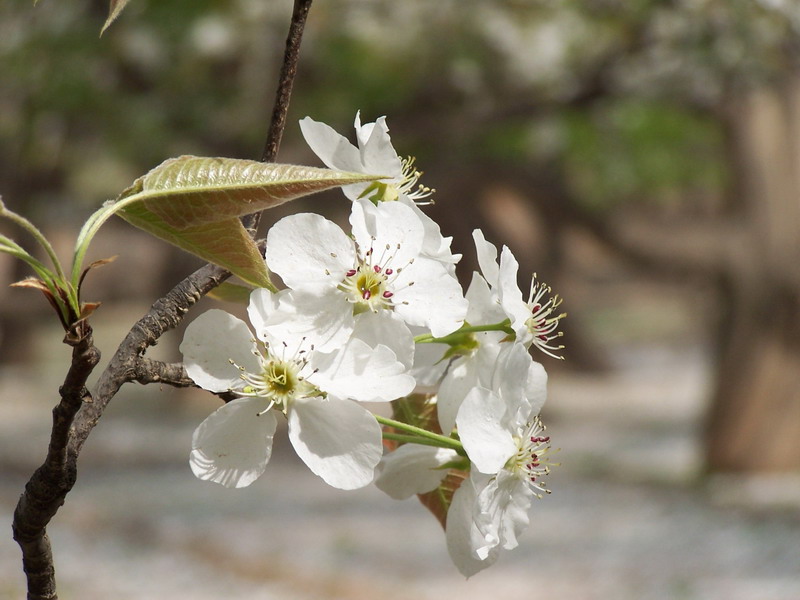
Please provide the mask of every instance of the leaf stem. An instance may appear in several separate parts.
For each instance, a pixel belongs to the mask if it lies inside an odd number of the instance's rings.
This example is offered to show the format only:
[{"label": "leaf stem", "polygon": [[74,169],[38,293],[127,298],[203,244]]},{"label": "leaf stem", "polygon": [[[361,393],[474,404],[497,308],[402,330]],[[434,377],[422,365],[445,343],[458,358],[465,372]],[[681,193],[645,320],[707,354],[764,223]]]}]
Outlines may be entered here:
[{"label": "leaf stem", "polygon": [[28,232],[44,250],[50,259],[54,267],[59,278],[65,282],[65,277],[59,260],[52,246],[40,231],[29,221],[20,215],[9,210],[4,205],[0,205],[0,214]]}]

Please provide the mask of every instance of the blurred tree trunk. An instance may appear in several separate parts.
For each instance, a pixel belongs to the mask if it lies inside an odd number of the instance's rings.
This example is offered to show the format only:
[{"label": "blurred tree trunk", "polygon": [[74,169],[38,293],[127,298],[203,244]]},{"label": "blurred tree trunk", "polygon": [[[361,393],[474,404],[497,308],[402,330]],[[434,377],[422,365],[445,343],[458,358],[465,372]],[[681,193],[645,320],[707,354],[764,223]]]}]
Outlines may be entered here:
[{"label": "blurred tree trunk", "polygon": [[728,118],[731,157],[733,162],[732,205],[745,233],[743,242],[729,244],[729,266],[719,278],[723,307],[715,388],[707,425],[707,466],[717,472],[800,470],[800,77],[783,86],[751,92],[733,106]]}]

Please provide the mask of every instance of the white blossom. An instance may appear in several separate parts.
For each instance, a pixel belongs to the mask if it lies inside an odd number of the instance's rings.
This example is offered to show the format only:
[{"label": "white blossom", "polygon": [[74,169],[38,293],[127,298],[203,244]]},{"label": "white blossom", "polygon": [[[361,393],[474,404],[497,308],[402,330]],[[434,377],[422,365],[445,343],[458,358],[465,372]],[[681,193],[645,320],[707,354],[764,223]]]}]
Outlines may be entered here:
[{"label": "white blossom", "polygon": [[266,290],[255,290],[247,313],[257,332],[257,340],[244,322],[221,310],[207,311],[188,326],[181,348],[188,375],[200,386],[212,392],[233,392],[238,398],[224,405],[207,418],[194,432],[190,464],[197,477],[231,487],[246,487],[262,474],[270,457],[279,412],[286,416],[290,441],[298,454],[311,470],[332,486],[343,489],[360,488],[372,481],[374,468],[382,455],[381,429],[371,413],[354,401],[387,401],[407,394],[415,387],[413,379],[391,349],[381,343],[372,347],[359,338],[348,339],[336,352],[320,352],[302,336],[277,337],[263,327],[276,310],[276,298]]},{"label": "white blossom", "polygon": [[[478,387],[472,389],[462,403],[457,418],[459,435],[471,463],[471,477],[455,493],[447,524],[448,547],[455,563],[464,574],[468,576],[492,564],[501,550],[510,550],[517,546],[517,538],[529,523],[528,511],[532,499],[548,492],[542,478],[549,473],[550,438],[544,434],[544,428],[538,415],[546,394],[546,374],[538,363],[533,374],[528,368],[523,386],[512,380],[494,390]],[[517,356],[505,361],[501,376],[510,378],[524,376],[527,352],[520,345],[513,345],[509,351]]]},{"label": "white blossom", "polygon": [[524,300],[517,282],[519,264],[511,251],[505,245],[502,249],[498,267],[497,260],[497,248],[486,240],[479,228],[473,232],[479,262],[483,275],[491,287],[493,295],[509,320],[519,342],[528,347],[532,345],[553,358],[563,359],[555,353],[563,349],[563,345],[554,345],[553,341],[561,337],[563,333],[558,330],[560,321],[567,313],[555,314],[562,301],[558,295],[553,295],[550,287],[537,281],[535,273],[532,278],[528,299]]},{"label": "white blossom", "polygon": [[415,168],[413,157],[401,159],[393,147],[385,117],[380,117],[373,123],[361,124],[360,111],[355,118],[357,147],[327,125],[307,117],[300,121],[301,130],[308,144],[327,167],[352,172],[387,176],[384,180],[374,183],[353,184],[341,187],[344,194],[353,201],[363,197],[376,203],[398,201],[409,206],[424,227],[422,254],[451,266],[458,262],[460,255],[453,255],[450,250],[452,237],[442,237],[439,225],[419,209],[418,204],[430,203],[429,199],[435,190],[417,183],[422,173]]},{"label": "white blossom", "polygon": [[442,262],[421,255],[424,228],[408,206],[397,202],[375,205],[365,200],[354,201],[351,216],[353,240],[333,222],[314,214],[298,214],[283,218],[271,228],[267,237],[266,261],[270,269],[279,275],[290,290],[280,298],[278,313],[266,326],[267,330],[278,331],[293,327],[313,336],[320,349],[329,350],[345,342],[352,335],[358,314],[370,312],[397,319],[408,325],[423,326],[438,338],[461,327],[467,311],[467,302],[453,273]]}]

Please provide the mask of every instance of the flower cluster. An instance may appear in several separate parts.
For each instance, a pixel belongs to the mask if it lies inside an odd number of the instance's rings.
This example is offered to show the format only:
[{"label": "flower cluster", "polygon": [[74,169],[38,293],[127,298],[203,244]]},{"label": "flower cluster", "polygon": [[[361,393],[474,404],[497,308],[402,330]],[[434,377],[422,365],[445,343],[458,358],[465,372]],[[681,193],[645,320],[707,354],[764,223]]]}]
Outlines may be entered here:
[{"label": "flower cluster", "polygon": [[[283,290],[254,289],[248,307],[250,325],[221,310],[210,310],[189,324],[181,347],[187,372],[198,386],[232,399],[207,418],[194,432],[190,464],[195,476],[231,487],[248,486],[265,471],[280,414],[286,418],[289,438],[297,454],[315,474],[339,489],[355,489],[373,482],[388,495],[398,499],[439,489],[448,474],[461,473],[464,481],[447,500],[446,533],[449,552],[458,569],[468,577],[493,563],[501,550],[516,547],[518,535],[527,524],[530,502],[548,491],[542,478],[549,473],[550,440],[538,415],[546,398],[546,372],[529,354],[532,347],[558,359],[559,298],[534,278],[526,301],[517,284],[518,263],[507,247],[499,254],[478,229],[473,235],[480,267],[464,295],[454,272],[460,256],[450,252],[451,238],[443,237],[438,225],[420,209],[434,191],[421,185],[412,159],[401,159],[393,148],[384,117],[364,125],[356,115],[357,146],[326,125],[305,117],[300,127],[311,148],[330,169],[385,176],[379,183],[352,184],[341,189],[352,202],[348,231],[317,214],[294,214],[279,221],[268,231],[265,258],[268,268],[286,284]],[[372,414],[361,403],[395,401],[414,395],[436,418],[386,418]]]}]

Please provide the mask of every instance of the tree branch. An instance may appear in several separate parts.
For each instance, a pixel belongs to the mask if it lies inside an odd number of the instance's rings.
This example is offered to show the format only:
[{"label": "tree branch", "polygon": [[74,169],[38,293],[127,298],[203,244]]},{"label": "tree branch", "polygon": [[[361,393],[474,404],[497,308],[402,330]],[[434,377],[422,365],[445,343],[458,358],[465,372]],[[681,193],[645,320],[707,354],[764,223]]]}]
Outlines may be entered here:
[{"label": "tree branch", "polygon": [[82,331],[74,343],[71,366],[60,389],[61,400],[53,410],[53,423],[48,451],[45,461],[34,473],[27,484],[15,510],[12,526],[14,540],[19,544],[23,555],[23,566],[27,579],[29,600],[52,600],[56,598],[55,574],[50,543],[46,531],[46,526],[63,503],[76,478],[76,456],[69,452],[70,431],[75,416],[84,404],[90,404],[93,399],[85,387],[86,380],[100,359],[100,351],[94,346],[91,328],[84,322],[79,324]]},{"label": "tree branch", "polygon": [[282,66],[267,138],[261,159],[262,162],[275,162],[285,126],[288,109],[299,58],[299,52],[306,21],[312,0],[295,0]]},{"label": "tree branch", "polygon": [[[191,307],[203,296],[231,276],[229,272],[215,265],[206,265],[196,271],[177,285],[164,297],[155,302],[148,313],[141,318],[132,328],[122,342],[98,381],[92,403],[85,405],[76,418],[70,448],[77,455],[86,439],[101,417],[106,406],[124,383],[137,379],[137,362],[141,360],[146,349],[151,346],[167,331],[176,327]],[[150,374],[151,380],[156,380],[157,374]],[[140,370],[138,376],[144,377]]]},{"label": "tree branch", "polygon": [[144,357],[140,357],[134,362],[133,380],[141,384],[158,383],[170,385],[174,387],[191,387],[196,385],[193,380],[189,377],[183,363],[165,363]]},{"label": "tree branch", "polygon": [[[286,41],[283,60],[271,118],[266,140],[260,162],[274,162],[277,156],[285,126],[293,85],[297,72],[297,65],[302,37],[312,0],[295,0],[289,30]],[[245,227],[254,238],[261,216],[261,212],[243,217],[242,221]]]}]

